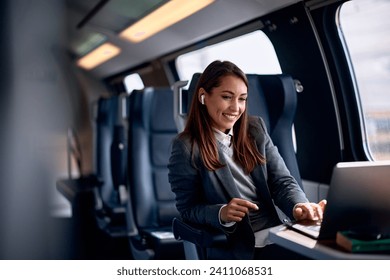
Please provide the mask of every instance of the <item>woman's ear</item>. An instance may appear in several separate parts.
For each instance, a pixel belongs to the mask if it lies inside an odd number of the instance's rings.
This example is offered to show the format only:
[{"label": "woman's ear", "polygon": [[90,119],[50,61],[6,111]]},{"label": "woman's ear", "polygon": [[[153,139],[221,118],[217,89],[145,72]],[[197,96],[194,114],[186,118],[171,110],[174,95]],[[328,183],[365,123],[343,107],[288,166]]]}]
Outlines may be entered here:
[{"label": "woman's ear", "polygon": [[200,103],[204,105],[205,103],[205,92],[203,88],[200,88],[198,95],[198,99]]}]

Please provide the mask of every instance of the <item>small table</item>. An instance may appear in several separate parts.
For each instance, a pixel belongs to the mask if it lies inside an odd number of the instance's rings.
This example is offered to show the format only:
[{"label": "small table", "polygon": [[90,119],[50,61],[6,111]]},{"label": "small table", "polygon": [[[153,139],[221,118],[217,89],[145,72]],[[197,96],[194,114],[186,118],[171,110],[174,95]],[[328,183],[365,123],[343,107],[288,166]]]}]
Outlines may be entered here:
[{"label": "small table", "polygon": [[382,259],[390,259],[390,255],[376,254],[361,254],[351,253],[344,251],[336,244],[335,240],[319,241],[308,237],[293,230],[289,229],[285,225],[281,225],[271,229],[269,235],[270,240],[279,245],[293,251],[303,255],[312,259],[322,259],[326,260],[331,259],[361,259],[366,260],[373,259],[377,260]]}]

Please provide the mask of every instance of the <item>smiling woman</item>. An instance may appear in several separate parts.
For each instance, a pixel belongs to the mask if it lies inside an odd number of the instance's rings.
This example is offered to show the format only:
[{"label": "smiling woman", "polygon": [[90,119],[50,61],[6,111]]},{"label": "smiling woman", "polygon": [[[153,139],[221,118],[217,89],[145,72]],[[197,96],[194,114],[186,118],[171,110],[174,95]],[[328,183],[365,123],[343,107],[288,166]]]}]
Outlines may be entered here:
[{"label": "smiling woman", "polygon": [[212,126],[222,132],[227,133],[231,130],[235,123],[241,116],[246,109],[247,87],[247,81],[232,75],[228,75],[221,79],[219,86],[213,88],[208,93],[204,88],[200,88],[198,95],[201,100],[202,105],[204,105],[211,119]]},{"label": "smiling woman", "polygon": [[[0,259],[181,259],[208,258],[205,254],[196,256],[194,252],[211,250],[211,257],[251,259],[260,246],[270,247],[267,230],[283,221],[286,215],[291,219],[304,217],[307,201],[319,202],[327,197],[334,166],[343,161],[374,161],[390,158],[389,37],[389,0],[247,0],[243,1],[223,0],[59,0],[0,0],[0,7],[0,113],[0,221]],[[202,236],[204,227],[229,237],[229,246],[219,251],[186,239],[196,250],[188,252],[182,232],[177,233],[172,226],[173,221],[198,223]],[[294,242],[290,249],[311,258],[328,258],[335,254],[317,254],[317,248],[301,250]],[[67,131],[73,131],[80,144],[76,153],[70,144]],[[135,42],[122,36],[128,32],[141,41]],[[345,259],[365,256],[336,254]],[[141,29],[124,31],[129,27],[138,25]],[[150,20],[160,26],[151,26],[144,21]]]},{"label": "smiling woman", "polygon": [[[185,221],[212,227],[223,232],[227,239],[227,245],[221,248],[208,248],[207,259],[242,259],[299,258],[299,255],[289,254],[283,249],[268,240],[268,229],[281,223],[272,200],[291,218],[314,220],[322,217],[323,204],[310,203],[296,181],[291,175],[279,153],[267,134],[263,120],[247,116],[246,101],[248,94],[248,80],[240,68],[228,61],[214,61],[205,69],[200,77],[193,96],[187,124],[183,132],[174,139],[169,164],[169,179],[172,190],[176,195],[176,207]],[[265,193],[271,194],[265,197]]]}]

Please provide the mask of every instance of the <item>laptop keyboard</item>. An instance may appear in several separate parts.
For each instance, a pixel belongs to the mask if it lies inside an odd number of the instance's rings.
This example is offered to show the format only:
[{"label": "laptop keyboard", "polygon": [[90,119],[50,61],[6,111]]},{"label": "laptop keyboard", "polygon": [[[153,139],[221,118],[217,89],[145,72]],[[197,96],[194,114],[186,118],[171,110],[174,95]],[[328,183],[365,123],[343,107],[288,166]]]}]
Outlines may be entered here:
[{"label": "laptop keyboard", "polygon": [[294,226],[299,229],[304,229],[316,232],[319,232],[320,230],[320,226],[321,228],[320,224],[316,225],[307,225],[295,224]]},{"label": "laptop keyboard", "polygon": [[317,238],[319,235],[320,230],[321,226],[321,221],[319,221],[312,224],[304,224],[294,223],[292,227],[299,231],[300,231],[309,235],[312,237]]}]

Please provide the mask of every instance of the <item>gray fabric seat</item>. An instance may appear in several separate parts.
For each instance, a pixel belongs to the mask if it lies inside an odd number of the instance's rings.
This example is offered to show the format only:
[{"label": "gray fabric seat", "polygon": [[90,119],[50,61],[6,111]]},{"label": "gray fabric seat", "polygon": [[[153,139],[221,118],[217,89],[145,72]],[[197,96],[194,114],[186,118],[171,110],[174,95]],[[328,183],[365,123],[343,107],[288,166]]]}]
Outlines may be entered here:
[{"label": "gray fabric seat", "polygon": [[171,141],[177,133],[173,117],[173,91],[168,88],[148,88],[133,91],[129,97],[129,119],[130,117],[128,138],[129,148],[128,168],[129,182],[129,198],[126,212],[129,230],[137,232],[129,238],[131,250],[135,259],[177,259],[184,258],[184,253],[182,243],[174,238],[171,227],[173,218],[179,216],[175,206],[175,198],[168,181],[168,170],[167,166],[170,154]]}]

